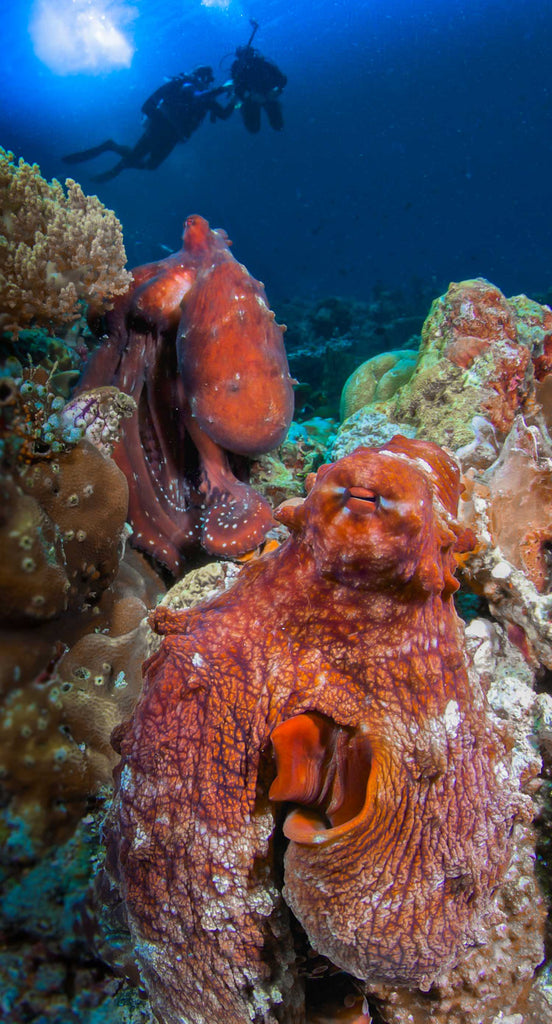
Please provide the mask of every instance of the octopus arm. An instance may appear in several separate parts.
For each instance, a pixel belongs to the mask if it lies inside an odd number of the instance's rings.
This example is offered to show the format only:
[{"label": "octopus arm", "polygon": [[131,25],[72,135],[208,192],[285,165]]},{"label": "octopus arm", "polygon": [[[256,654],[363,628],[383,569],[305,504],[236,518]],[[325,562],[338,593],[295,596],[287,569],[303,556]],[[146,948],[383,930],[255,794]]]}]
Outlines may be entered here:
[{"label": "octopus arm", "polygon": [[[195,632],[185,637],[167,636],[161,652],[148,662],[146,691],[123,742],[125,768],[120,774],[118,799],[125,825],[123,842],[112,832],[125,879],[127,909],[142,972],[153,995],[154,1008],[166,1024],[181,1022],[184,1007],[188,1024],[210,1024],[215,1020],[246,1024],[254,1020],[277,1024],[277,1005],[285,1000],[291,1007],[290,1021],[302,1021],[302,994],[294,991],[293,952],[291,942],[274,938],[286,934],[282,923],[287,913],[278,889],[265,883],[270,868],[273,819],[270,806],[256,807],[257,763],[246,751],[252,739],[238,728],[229,697],[243,675],[238,656],[228,658],[224,669],[215,679],[207,665],[207,651]],[[157,796],[153,807],[148,795],[154,790]]]}]

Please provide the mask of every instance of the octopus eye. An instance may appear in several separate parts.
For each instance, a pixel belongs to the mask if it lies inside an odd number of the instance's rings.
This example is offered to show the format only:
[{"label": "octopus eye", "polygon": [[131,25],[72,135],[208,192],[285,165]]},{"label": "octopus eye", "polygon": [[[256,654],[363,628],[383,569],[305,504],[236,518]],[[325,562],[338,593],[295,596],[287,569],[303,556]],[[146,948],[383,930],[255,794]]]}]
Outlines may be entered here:
[{"label": "octopus eye", "polygon": [[351,487],[346,490],[345,495],[345,504],[349,510],[362,515],[371,514],[380,507],[380,496],[373,490],[360,487]]}]

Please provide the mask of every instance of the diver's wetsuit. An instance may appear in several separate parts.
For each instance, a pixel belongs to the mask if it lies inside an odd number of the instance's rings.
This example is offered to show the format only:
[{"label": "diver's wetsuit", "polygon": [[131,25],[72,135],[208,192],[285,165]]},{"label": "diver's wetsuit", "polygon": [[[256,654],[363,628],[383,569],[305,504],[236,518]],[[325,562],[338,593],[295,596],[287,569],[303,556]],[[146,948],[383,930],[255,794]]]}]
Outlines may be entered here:
[{"label": "diver's wetsuit", "polygon": [[146,119],[145,131],[133,147],[121,145],[110,139],[92,148],[67,155],[62,160],[71,164],[87,161],[107,152],[115,152],[122,158],[113,168],[92,177],[92,181],[101,182],[110,180],[128,168],[154,170],[164,161],[178,143],[187,141],[209,112],[212,121],[228,119],[234,107],[233,102],[223,108],[215,98],[225,91],[223,87],[201,90],[185,76],[179,76],[165,83],[146,100],[141,109]]},{"label": "diver's wetsuit", "polygon": [[261,120],[261,108],[265,109],[271,127],[276,130],[281,130],[284,124],[281,106],[278,98],[287,82],[287,78],[274,63],[265,58],[251,46],[247,45],[236,50],[236,57],[231,68],[231,75],[236,99],[239,103],[244,124],[249,132],[254,133],[259,132]]}]

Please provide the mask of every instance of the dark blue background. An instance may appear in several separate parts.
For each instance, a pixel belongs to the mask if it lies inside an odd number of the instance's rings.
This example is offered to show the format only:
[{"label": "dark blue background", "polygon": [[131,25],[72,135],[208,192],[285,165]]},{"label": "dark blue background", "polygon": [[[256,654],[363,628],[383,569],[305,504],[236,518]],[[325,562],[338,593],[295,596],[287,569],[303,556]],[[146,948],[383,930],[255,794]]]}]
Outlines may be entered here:
[{"label": "dark blue background", "polygon": [[552,5],[544,0],[460,1],[456,0],[318,0],[232,0],[226,9],[204,5],[198,0],[140,0],[132,5],[135,15],[123,28],[136,49],[130,68],[98,74],[58,75],[36,58],[28,30],[33,4],[15,3],[0,15],[3,60],[0,144],[40,166],[45,177],[66,178],[69,169],[59,159],[64,152],[90,146],[110,136],[131,144],[140,136],[140,103],[168,76],[203,62],[212,63],[218,84],[226,79],[232,51],[248,39],[250,16],[262,23],[254,44],[279,63],[290,81],[284,93],[285,131],[277,135],[265,123],[259,137],[248,136],[237,114],[225,123],[206,123],[155,172],[127,171],[111,183],[94,185],[88,177],[115,162],[111,156],[70,170],[88,192],[95,192],[122,220],[131,265],[164,255],[161,245],[178,248],[184,217],[197,211],[229,232],[236,256],[266,284],[269,299],[347,295],[365,300],[376,280],[393,287],[408,287],[414,277],[435,286],[435,293],[450,281],[483,274],[508,293],[537,293],[552,286],[551,203],[552,181]]}]

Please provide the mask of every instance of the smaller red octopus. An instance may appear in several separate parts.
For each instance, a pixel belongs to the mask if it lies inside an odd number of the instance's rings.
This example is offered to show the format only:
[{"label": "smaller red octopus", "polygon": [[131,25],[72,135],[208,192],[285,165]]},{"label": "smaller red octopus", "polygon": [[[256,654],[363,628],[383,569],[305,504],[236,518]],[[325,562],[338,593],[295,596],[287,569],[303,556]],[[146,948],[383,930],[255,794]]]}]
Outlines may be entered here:
[{"label": "smaller red octopus", "polygon": [[116,301],[106,320],[107,336],[92,358],[80,384],[80,392],[109,383],[134,397],[138,411],[126,423],[113,456],[129,483],[129,518],[133,528],[132,543],[178,574],[187,550],[200,544],[209,554],[235,556],[257,547],[273,524],[271,506],[247,483],[247,458],[277,447],[285,437],[293,414],[293,390],[280,326],[268,306],[264,289],[231,254],[224,230],[211,230],[206,219],[194,214],[186,219],[182,248],[165,259],[135,268],[131,290]]}]

